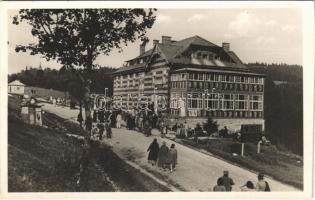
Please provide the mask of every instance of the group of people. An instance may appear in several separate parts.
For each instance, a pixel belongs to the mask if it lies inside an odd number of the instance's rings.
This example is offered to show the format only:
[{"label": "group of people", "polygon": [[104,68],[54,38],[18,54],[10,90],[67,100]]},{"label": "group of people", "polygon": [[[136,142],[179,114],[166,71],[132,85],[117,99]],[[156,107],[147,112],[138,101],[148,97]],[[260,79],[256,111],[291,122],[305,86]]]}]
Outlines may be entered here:
[{"label": "group of people", "polygon": [[153,165],[152,166],[156,165],[161,168],[165,170],[168,169],[172,172],[175,170],[176,170],[177,160],[177,151],[175,147],[175,143],[171,144],[170,148],[167,146],[165,141],[163,141],[161,147],[159,145],[156,138],[155,138],[147,150],[149,153],[148,158],[148,162]]},{"label": "group of people", "polygon": [[[252,181],[247,181],[244,185],[240,187],[241,191],[248,191],[246,192],[255,191],[264,191],[268,192],[271,191],[270,187],[268,182],[264,180],[264,175],[263,173],[259,173],[257,179],[258,177],[258,181],[255,187],[254,184]],[[216,184],[213,188],[213,191],[218,192],[228,192],[232,191],[232,186],[235,185],[235,184],[232,178],[230,176],[229,178],[229,173],[228,171],[224,171],[223,174],[223,176],[218,178],[217,181],[217,186]]]}]

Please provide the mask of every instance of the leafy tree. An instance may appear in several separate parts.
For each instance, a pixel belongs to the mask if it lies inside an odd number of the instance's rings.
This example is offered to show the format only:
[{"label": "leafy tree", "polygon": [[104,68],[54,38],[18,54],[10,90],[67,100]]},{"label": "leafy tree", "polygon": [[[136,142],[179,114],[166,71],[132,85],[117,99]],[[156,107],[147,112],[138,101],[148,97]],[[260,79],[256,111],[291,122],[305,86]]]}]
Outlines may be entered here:
[{"label": "leafy tree", "polygon": [[206,123],[203,123],[203,128],[207,133],[209,135],[218,131],[218,126],[217,122],[213,121],[214,120],[210,117],[208,118]]},{"label": "leafy tree", "polygon": [[32,28],[31,33],[37,39],[37,43],[33,43],[26,45],[20,45],[16,46],[16,52],[20,51],[24,52],[29,51],[31,55],[40,54],[48,60],[53,59],[60,63],[66,68],[83,68],[84,70],[78,72],[84,72],[78,74],[84,82],[84,100],[86,117],[91,117],[90,98],[91,75],[92,71],[95,66],[94,62],[100,54],[108,55],[114,49],[118,49],[122,52],[122,47],[128,44],[128,42],[133,42],[139,39],[144,43],[148,41],[146,34],[147,30],[153,27],[155,19],[155,13],[156,9],[67,9],[21,9],[18,15],[13,18],[13,24],[19,25],[20,22],[27,22]]}]

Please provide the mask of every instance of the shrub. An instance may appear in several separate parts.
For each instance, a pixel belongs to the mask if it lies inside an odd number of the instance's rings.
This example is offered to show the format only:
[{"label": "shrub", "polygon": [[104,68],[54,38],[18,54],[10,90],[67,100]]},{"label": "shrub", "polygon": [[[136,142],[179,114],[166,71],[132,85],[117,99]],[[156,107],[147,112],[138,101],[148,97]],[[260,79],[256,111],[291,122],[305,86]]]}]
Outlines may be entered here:
[{"label": "shrub", "polygon": [[214,120],[210,117],[208,118],[206,123],[203,123],[203,128],[207,133],[207,135],[210,135],[218,131],[218,126],[217,122],[213,121]]}]

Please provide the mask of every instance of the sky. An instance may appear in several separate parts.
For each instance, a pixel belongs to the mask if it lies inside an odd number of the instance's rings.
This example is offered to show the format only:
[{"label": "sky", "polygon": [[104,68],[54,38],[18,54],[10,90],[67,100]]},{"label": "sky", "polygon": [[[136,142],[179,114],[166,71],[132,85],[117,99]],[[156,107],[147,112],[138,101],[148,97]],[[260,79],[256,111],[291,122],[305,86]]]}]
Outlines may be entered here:
[{"label": "sky", "polygon": [[[146,33],[150,40],[145,49],[147,50],[153,47],[152,40],[157,39],[161,41],[161,36],[171,36],[173,40],[178,40],[197,35],[217,45],[221,46],[223,41],[230,43],[230,49],[236,53],[244,63],[253,62],[282,63],[302,65],[302,29],[302,10],[295,8],[265,8],[233,9],[235,8],[223,9],[159,9],[156,13],[157,18],[152,28]],[[8,32],[9,40],[9,60],[8,73],[10,74],[19,72],[27,66],[38,67],[41,62],[43,68],[48,67],[58,69],[62,66],[54,61],[47,61],[39,55],[32,56],[27,53],[15,52],[15,46],[18,44],[27,44],[37,41],[31,34],[29,25],[23,23],[17,26],[12,24],[12,17],[17,14],[17,10],[9,10]],[[102,66],[108,66],[117,68],[122,66],[125,61],[139,55],[139,49],[140,41],[129,44],[123,48],[123,52],[119,53],[117,50],[113,50],[109,56],[100,55],[94,62]]]}]

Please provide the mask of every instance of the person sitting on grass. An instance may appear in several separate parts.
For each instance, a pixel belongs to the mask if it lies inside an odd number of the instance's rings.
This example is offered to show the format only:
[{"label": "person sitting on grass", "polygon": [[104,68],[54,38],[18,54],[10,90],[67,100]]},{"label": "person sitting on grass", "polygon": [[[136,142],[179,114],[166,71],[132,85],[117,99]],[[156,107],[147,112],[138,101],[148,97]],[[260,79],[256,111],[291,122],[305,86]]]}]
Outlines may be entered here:
[{"label": "person sitting on grass", "polygon": [[271,190],[269,185],[267,181],[264,180],[264,175],[263,173],[259,173],[258,176],[258,181],[256,185],[256,191],[270,192]]},{"label": "person sitting on grass", "polygon": [[254,185],[251,181],[247,181],[246,184],[240,187],[241,191],[245,191],[250,192],[255,191],[255,189]]}]

